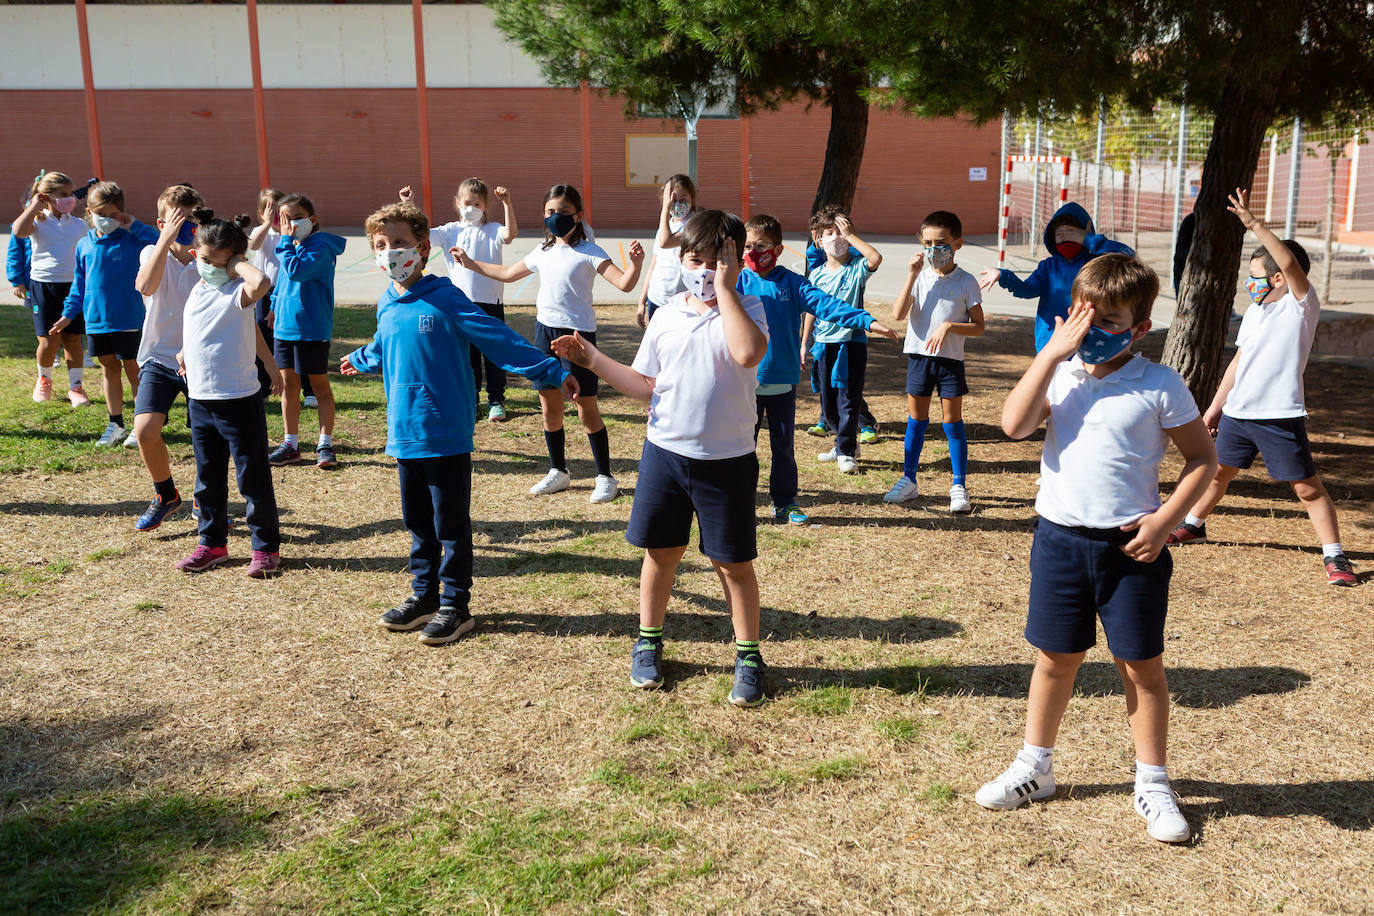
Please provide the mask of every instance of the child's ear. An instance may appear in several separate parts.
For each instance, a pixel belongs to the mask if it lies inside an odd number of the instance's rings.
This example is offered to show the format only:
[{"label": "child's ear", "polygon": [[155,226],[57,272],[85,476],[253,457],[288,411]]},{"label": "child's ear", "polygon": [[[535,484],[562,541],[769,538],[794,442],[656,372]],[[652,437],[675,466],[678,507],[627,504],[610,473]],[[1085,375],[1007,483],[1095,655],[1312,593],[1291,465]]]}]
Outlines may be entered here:
[{"label": "child's ear", "polygon": [[952,241],[951,246],[952,251],[957,251],[962,248],[963,240],[962,238],[957,238]]}]

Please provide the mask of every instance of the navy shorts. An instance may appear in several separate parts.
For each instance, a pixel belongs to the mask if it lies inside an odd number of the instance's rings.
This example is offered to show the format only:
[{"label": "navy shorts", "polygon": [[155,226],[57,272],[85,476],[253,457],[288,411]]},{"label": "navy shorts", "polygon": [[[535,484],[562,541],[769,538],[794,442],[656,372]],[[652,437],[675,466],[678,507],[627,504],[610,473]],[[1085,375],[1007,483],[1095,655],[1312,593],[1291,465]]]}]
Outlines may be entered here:
[{"label": "navy shorts", "polygon": [[1037,648],[1047,652],[1068,654],[1086,651],[1096,644],[1096,620],[1100,618],[1112,656],[1127,661],[1143,661],[1163,654],[1164,630],[1172,565],[1171,553],[1164,549],[1153,563],[1136,562],[1119,549],[1135,535],[1118,529],[1089,529],[1060,526],[1042,518],[1037,519],[1030,560],[1031,578],[1025,639]]},{"label": "navy shorts", "polygon": [[938,391],[940,398],[951,399],[966,395],[969,390],[966,382],[964,361],[955,359],[914,354],[908,354],[908,365],[906,394],[917,397],[927,397]]},{"label": "navy shorts", "polygon": [[[61,317],[64,305],[72,284],[68,282],[56,282],[30,281],[28,288],[31,294],[30,303],[32,308],[35,333],[37,337],[47,337],[52,326]],[[85,333],[84,316],[79,315],[60,333],[79,335]]]},{"label": "navy shorts", "polygon": [[645,440],[625,539],[632,545],[647,549],[683,547],[688,546],[694,513],[700,528],[700,551],[719,563],[747,562],[757,558],[755,503],[759,466],[755,452],[729,459],[710,460],[689,458],[661,448]]},{"label": "navy shorts", "polygon": [[1268,474],[1274,480],[1291,482],[1307,479],[1317,474],[1303,417],[1267,420],[1248,420],[1235,418],[1222,414],[1215,443],[1220,465],[1244,469],[1251,466],[1257,454],[1262,456]]},{"label": "navy shorts", "polygon": [[87,334],[90,356],[97,357],[113,355],[120,360],[133,360],[137,358],[142,336],[141,330]]},{"label": "navy shorts", "polygon": [[329,372],[329,359],[330,341],[314,341],[284,340],[278,337],[273,343],[274,357],[278,369],[295,371],[299,376],[324,375]]},{"label": "navy shorts", "polygon": [[[572,374],[579,386],[580,397],[596,397],[599,389],[599,377],[589,369],[577,365],[568,360],[560,359],[560,363],[564,370]],[[535,328],[534,347],[547,355],[557,357],[551,346],[551,342],[560,337],[574,335],[574,328],[551,328],[536,321]],[[596,341],[596,332],[577,331],[585,341],[594,345]],[[537,390],[541,385],[535,382],[534,386]]]},{"label": "navy shorts", "polygon": [[139,387],[135,402],[134,416],[149,413],[158,413],[167,416],[178,395],[189,398],[187,386],[185,380],[179,373],[151,360],[139,368]]}]

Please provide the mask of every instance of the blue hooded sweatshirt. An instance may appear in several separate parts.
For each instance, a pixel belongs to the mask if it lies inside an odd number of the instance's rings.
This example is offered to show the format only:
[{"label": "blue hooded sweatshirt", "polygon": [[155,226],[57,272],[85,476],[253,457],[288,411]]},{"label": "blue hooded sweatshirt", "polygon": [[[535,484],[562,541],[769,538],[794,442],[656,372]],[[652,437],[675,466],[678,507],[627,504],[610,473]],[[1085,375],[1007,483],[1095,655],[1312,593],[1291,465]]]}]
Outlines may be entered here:
[{"label": "blue hooded sweatshirt", "polygon": [[145,316],[144,299],[135,287],[142,249],[157,242],[159,231],[136,220],[127,229],[120,227],[104,237],[92,228],[78,243],[75,252],[74,278],[62,314],[70,320],[83,315],[88,335],[142,330]]},{"label": "blue hooded sweatshirt", "polygon": [[31,244],[29,239],[11,235],[7,250],[6,267],[6,274],[8,282],[14,287],[23,286],[27,288],[30,284]]},{"label": "blue hooded sweatshirt", "polygon": [[347,358],[361,372],[382,372],[387,404],[387,454],[398,459],[431,458],[470,453],[473,447],[475,389],[469,357],[471,345],[508,372],[519,373],[544,388],[559,387],[568,375],[558,360],[535,349],[500,320],[487,315],[446,278],[426,274],[409,290],[399,293],[389,282],[377,305],[377,332],[372,342],[351,352]]},{"label": "blue hooded sweatshirt", "polygon": [[[1060,207],[1046,226],[1044,232],[1044,244],[1051,255],[1041,260],[1029,277],[1023,281],[1006,268],[1000,271],[999,284],[1018,298],[1026,299],[1039,297],[1034,329],[1036,353],[1040,351],[1053,333],[1055,317],[1067,318],[1071,305],[1071,288],[1081,268],[1094,257],[1108,253],[1135,254],[1130,247],[1095,233],[1093,223],[1087,211],[1077,203],[1069,202]],[[1087,234],[1083,242],[1084,250],[1071,260],[1062,257],[1055,249],[1053,231],[1064,216],[1073,218],[1083,226]]]},{"label": "blue hooded sweatshirt", "polygon": [[337,258],[345,250],[346,241],[343,237],[317,230],[298,244],[288,235],[283,235],[275,250],[280,264],[280,270],[272,296],[272,306],[276,316],[273,332],[276,339],[291,341],[329,341],[332,337],[334,304],[334,277]]},{"label": "blue hooded sweatshirt", "polygon": [[870,314],[829,295],[799,275],[777,264],[764,278],[748,268],[741,271],[736,289],[740,294],[757,296],[763,303],[768,325],[770,342],[766,353],[757,370],[757,378],[760,385],[783,384],[797,385],[800,381],[801,365],[800,355],[802,312],[809,313],[821,319],[846,327],[867,330],[875,319]]}]

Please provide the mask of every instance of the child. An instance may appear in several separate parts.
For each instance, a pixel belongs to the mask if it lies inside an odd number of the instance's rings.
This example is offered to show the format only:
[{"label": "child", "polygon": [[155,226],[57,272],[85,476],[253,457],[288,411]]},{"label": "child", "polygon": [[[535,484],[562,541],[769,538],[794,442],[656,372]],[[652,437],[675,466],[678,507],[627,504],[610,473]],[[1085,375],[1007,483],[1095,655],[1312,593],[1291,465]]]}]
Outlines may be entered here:
[{"label": "child", "polygon": [[640,586],[640,633],[632,652],[630,683],[636,688],[653,689],[662,685],[663,625],[675,573],[687,547],[694,513],[700,526],[700,550],[710,558],[723,586],[736,637],[735,679],[729,702],[742,707],[756,706],[764,700],[758,585],[752,561],[757,557],[754,502],[759,467],[753,442],[755,371],[768,349],[767,319],[760,299],[736,292],[745,229],[736,215],[707,209],[692,216],[680,231],[680,261],[687,291],[668,300],[650,323],[631,367],[603,355],[579,333],[558,338],[553,346],[561,356],[593,371],[628,396],[649,402],[649,418],[626,540],[645,551]]},{"label": "child", "polygon": [[475,388],[466,351],[474,343],[499,364],[543,386],[562,387],[569,397],[577,395],[576,383],[554,358],[545,358],[498,319],[474,304],[458,286],[440,277],[422,274],[432,250],[429,217],[410,204],[391,204],[370,215],[365,226],[379,268],[392,280],[378,302],[375,340],[344,357],[339,370],[346,376],[381,371],[386,391],[388,427],[386,452],[398,461],[403,522],[412,535],[411,557],[412,595],[380,617],[379,625],[400,632],[423,626],[418,639],[434,646],[452,642],[475,627],[468,606],[473,577],[473,554],[470,512],[473,415],[466,410]]},{"label": "child", "polygon": [[[472,302],[488,314],[504,322],[501,283],[464,268],[453,260],[450,250],[457,247],[475,260],[496,265],[502,265],[502,248],[518,237],[518,227],[509,192],[505,187],[496,187],[492,193],[502,203],[504,224],[489,220],[487,214],[489,203],[488,187],[480,178],[472,177],[462,182],[455,196],[455,207],[462,219],[429,229],[430,243],[438,248],[446,260],[451,282]],[[484,357],[476,345],[470,347],[469,359],[473,375],[473,400],[475,417],[478,409],[478,394],[482,386],[484,365],[489,408],[488,421],[503,422],[508,419],[504,404],[506,384],[505,372],[498,363]],[[412,193],[408,186],[400,190],[401,202],[410,203]]]},{"label": "child", "polygon": [[768,422],[772,460],[769,482],[773,518],[798,525],[808,524],[809,518],[797,505],[798,482],[794,447],[796,386],[800,379],[800,352],[802,313],[814,314],[843,326],[868,330],[896,339],[896,333],[875,322],[871,315],[829,295],[777,262],[783,249],[781,224],[775,217],[759,214],[746,223],[745,268],[738,279],[738,293],[761,299],[770,327],[770,345],[757,373],[756,405],[757,413],[756,433]]},{"label": "child", "polygon": [[101,364],[109,422],[96,445],[111,447],[123,440],[125,447],[136,447],[138,438],[124,427],[122,369],[137,402],[138,384],[138,355],[145,312],[143,301],[134,284],[143,248],[157,241],[158,232],[124,213],[125,199],[123,190],[112,181],[102,181],[90,187],[87,206],[93,229],[77,244],[74,277],[60,317],[51,327],[50,334],[63,333],[77,317],[83,318],[91,352]]},{"label": "child", "polygon": [[[1098,616],[1122,678],[1136,757],[1135,808],[1146,819],[1149,836],[1164,842],[1184,842],[1191,836],[1165,772],[1169,697],[1162,657],[1171,560],[1163,548],[1167,535],[1216,470],[1216,453],[1186,383],[1175,371],[1129,351],[1148,331],[1159,278],[1147,267],[1127,255],[1109,254],[1090,262],[1079,274],[1072,289],[1073,309],[1067,321],[1056,317],[1054,333],[1005,401],[1001,428],[1010,437],[1023,440],[1048,419],[1037,500],[1026,639],[1038,650],[1030,684],[1024,746],[1009,769],[977,791],[975,800],[987,809],[1008,810],[1055,794],[1052,749],[1082,660],[1095,641]],[[1160,506],[1157,471],[1171,440],[1186,461],[1170,499]]]},{"label": "child", "polygon": [[1034,328],[1035,348],[1038,353],[1054,330],[1054,318],[1067,316],[1070,305],[1070,291],[1075,278],[1084,265],[1099,255],[1112,252],[1133,255],[1133,249],[1095,233],[1092,220],[1085,209],[1075,202],[1069,202],[1059,208],[1046,226],[1043,238],[1049,256],[1040,261],[1030,276],[1024,282],[1009,270],[985,270],[979,276],[980,289],[986,290],[997,284],[1011,292],[1014,297],[1025,299],[1039,297]]},{"label": "child", "polygon": [[1335,507],[1315,469],[1305,423],[1304,373],[1319,319],[1320,303],[1307,277],[1310,261],[1302,247],[1294,241],[1280,241],[1248,207],[1248,192],[1238,188],[1229,208],[1263,245],[1252,253],[1247,289],[1254,303],[1244,314],[1236,342],[1237,348],[1203,420],[1215,436],[1220,466],[1213,481],[1169,539],[1174,545],[1206,538],[1205,520],[1221,500],[1240,469],[1250,467],[1257,453],[1261,455],[1270,478],[1290,482],[1308,515],[1321,543],[1327,582],[1339,586],[1354,586],[1359,581],[1341,546]]},{"label": "child", "polygon": [[[284,196],[283,192],[270,188],[260,189],[258,197],[259,224],[249,235],[249,249],[252,253],[252,264],[264,274],[275,289],[281,266],[275,250],[281,238],[279,206]],[[255,309],[258,326],[269,348],[275,350],[275,340],[273,330],[275,315],[272,308],[272,291],[256,302]],[[265,364],[259,363],[258,372],[263,394],[265,398],[270,388],[271,376]],[[301,379],[304,396],[302,406],[306,408],[315,407],[317,402],[310,393],[308,375]]]},{"label": "child", "polygon": [[[878,424],[864,396],[859,399],[859,429],[857,441],[860,445],[877,443],[878,439]],[[812,232],[805,253],[805,272],[808,279],[827,262],[829,256],[821,247]],[[818,407],[817,421],[805,430],[808,435],[820,438],[833,438],[835,430],[825,420],[823,404]],[[803,320],[801,365],[805,371],[815,323],[815,315],[806,315]],[[816,364],[812,361],[810,373],[813,391],[819,391],[821,386],[820,376]],[[863,257],[862,253],[851,245],[847,250],[848,260],[854,260]]]},{"label": "child", "polygon": [[690,176],[675,173],[664,185],[659,224],[652,251],[653,256],[649,271],[649,279],[641,293],[635,317],[640,328],[644,328],[660,306],[685,288],[682,282],[680,262],[677,256],[678,234],[685,222],[696,209],[697,189]]},{"label": "child", "polygon": [[70,178],[59,172],[44,172],[35,180],[23,211],[12,225],[11,250],[16,240],[30,245],[29,269],[25,286],[38,342],[36,356],[38,375],[32,397],[35,402],[51,401],[53,367],[59,351],[64,351],[69,380],[68,399],[73,407],[89,406],[90,401],[82,386],[84,353],[81,340],[86,325],[79,316],[55,335],[51,330],[58,322],[74,277],[76,248],[90,228],[75,212],[80,202]]},{"label": "child", "polygon": [[342,237],[320,230],[312,202],[301,194],[289,194],[281,200],[278,211],[282,234],[275,250],[281,267],[272,300],[275,362],[285,376],[282,404],[285,439],[269,456],[272,466],[296,465],[302,461],[299,445],[301,378],[308,378],[316,397],[320,430],[316,448],[316,464],[321,470],[338,467],[332,440],[336,405],[327,377],[329,348],[333,329],[335,263],[347,244]]},{"label": "child", "polygon": [[[821,396],[821,415],[826,427],[835,431],[834,446],[816,457],[822,462],[835,461],[840,472],[850,474],[857,472],[858,441],[864,408],[863,394],[868,350],[867,339],[862,330],[846,327],[821,319],[812,324],[812,316],[807,316],[804,338],[814,326],[815,379]],[[882,264],[882,255],[854,233],[849,218],[836,207],[825,207],[813,214],[810,226],[811,237],[826,255],[827,260],[810,273],[810,281],[822,291],[862,311],[867,278]]]},{"label": "child", "polygon": [[[508,284],[537,272],[541,274],[536,313],[535,346],[548,355],[553,355],[552,340],[577,332],[594,345],[596,321],[592,298],[595,275],[600,274],[623,293],[632,290],[637,282],[645,253],[638,242],[632,242],[629,249],[630,268],[624,272],[614,265],[605,251],[585,237],[580,194],[572,186],[559,184],[547,191],[543,203],[545,238],[541,246],[510,267],[474,261],[464,249],[456,248],[450,253],[461,265],[486,277]],[[596,374],[567,362],[564,366],[576,378],[580,394],[574,399],[581,424],[587,434],[598,472],[590,503],[608,503],[618,495],[618,483],[611,473],[608,434],[597,403],[598,381]],[[550,494],[569,489],[571,479],[565,456],[565,437],[563,427],[564,400],[562,390],[543,388],[539,391],[550,471],[529,490],[534,495]]]},{"label": "child", "polygon": [[950,211],[934,211],[925,218],[919,231],[923,249],[910,260],[908,275],[895,301],[893,319],[908,322],[904,350],[908,355],[907,399],[909,412],[904,447],[903,477],[885,495],[886,502],[899,503],[914,499],[918,494],[916,478],[930,412],[931,396],[938,390],[941,399],[942,423],[949,448],[952,471],[949,512],[966,515],[972,511],[966,488],[968,444],[962,416],[962,397],[968,393],[964,363],[964,338],[982,335],[985,329],[980,287],[972,276],[954,263],[955,252],[962,246],[962,221]]},{"label": "child", "polygon": [[191,220],[194,211],[204,215],[212,211],[196,210],[205,202],[193,188],[176,184],[164,190],[157,201],[160,234],[155,245],[144,248],[140,254],[140,268],[134,284],[144,299],[146,313],[138,355],[139,387],[135,400],[134,431],[144,465],[154,484],[155,496],[136,522],[136,531],[152,531],[183,504],[173,480],[169,453],[161,434],[178,394],[187,395],[186,380],[180,375],[177,354],[182,348],[183,312],[192,289],[200,280],[193,249],[196,223]]},{"label": "child", "polygon": [[[213,210],[196,209],[196,268],[202,281],[194,285],[185,305],[183,321],[183,349],[177,356],[187,384],[189,421],[197,470],[195,494],[199,509],[199,544],[191,554],[176,564],[178,569],[195,574],[228,561],[227,464],[232,457],[240,493],[244,498],[253,552],[247,575],[263,579],[278,572],[280,540],[279,520],[267,455],[269,445],[264,402],[260,392],[255,357],[269,362],[271,354],[255,322],[254,303],[270,290],[266,276],[247,261],[248,238],[244,230],[253,220],[245,214],[230,220],[213,218]],[[282,391],[282,373],[273,368],[272,393]]]}]

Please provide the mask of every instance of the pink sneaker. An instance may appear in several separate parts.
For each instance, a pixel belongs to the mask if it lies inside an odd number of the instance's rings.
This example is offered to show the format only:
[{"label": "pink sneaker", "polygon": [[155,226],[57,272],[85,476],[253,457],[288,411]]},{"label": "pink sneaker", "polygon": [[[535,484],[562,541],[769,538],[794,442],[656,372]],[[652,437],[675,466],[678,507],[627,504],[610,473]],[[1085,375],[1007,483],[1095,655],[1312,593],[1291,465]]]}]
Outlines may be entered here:
[{"label": "pink sneaker", "polygon": [[51,402],[53,386],[51,379],[39,375],[32,393],[32,400],[37,403]]},{"label": "pink sneaker", "polygon": [[91,401],[80,384],[69,389],[67,396],[73,408],[78,408],[90,406]]},{"label": "pink sneaker", "polygon": [[253,550],[250,564],[247,571],[248,577],[261,579],[270,577],[277,572],[280,564],[280,552],[270,552]]},{"label": "pink sneaker", "polygon": [[225,562],[229,559],[228,550],[223,547],[209,547],[200,545],[195,548],[192,554],[176,563],[176,568],[189,573],[198,573]]}]

